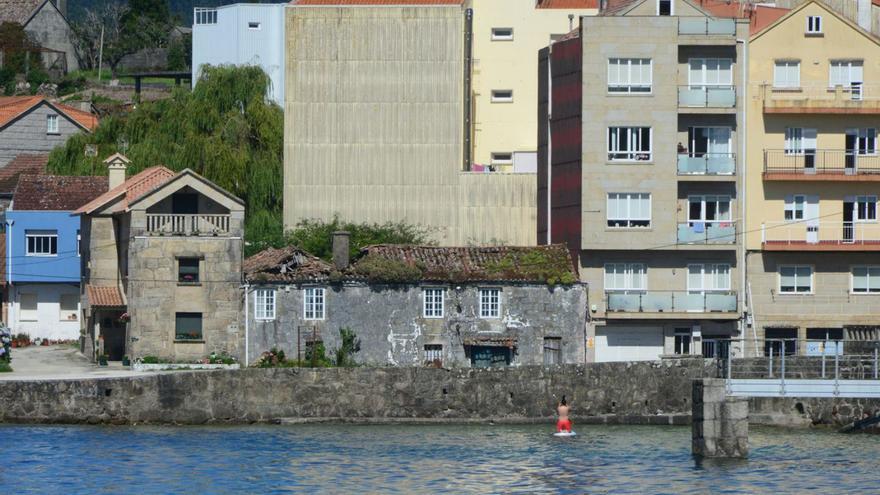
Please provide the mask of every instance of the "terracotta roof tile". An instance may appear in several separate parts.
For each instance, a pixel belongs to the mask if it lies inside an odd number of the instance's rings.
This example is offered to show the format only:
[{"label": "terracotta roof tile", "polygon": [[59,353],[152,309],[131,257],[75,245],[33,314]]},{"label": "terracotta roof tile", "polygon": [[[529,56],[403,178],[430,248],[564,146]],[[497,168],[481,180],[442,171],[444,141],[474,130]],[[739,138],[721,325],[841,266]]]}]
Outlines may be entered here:
[{"label": "terracotta roof tile", "polygon": [[18,211],[72,211],[99,196],[108,189],[108,177],[82,176],[26,175],[21,175],[13,197],[12,209]]},{"label": "terracotta roof tile", "polygon": [[20,176],[24,174],[33,175],[40,175],[45,174],[48,160],[48,154],[19,154],[9,162],[2,168],[0,168],[0,195],[9,195],[13,194],[18,183]]},{"label": "terracotta roof tile", "polygon": [[535,7],[538,9],[598,9],[598,0],[539,0]]},{"label": "terracotta roof tile", "polygon": [[145,194],[157,188],[175,176],[174,172],[163,166],[154,166],[146,169],[132,177],[113,189],[106,192],[74,211],[75,214],[88,214],[110,202],[122,198],[114,211],[125,210],[129,204]]},{"label": "terracotta roof tile", "polygon": [[461,5],[464,0],[293,0],[290,5],[327,6],[371,5]]},{"label": "terracotta roof tile", "polygon": [[256,281],[279,282],[298,282],[327,280],[333,269],[332,265],[296,247],[288,247],[279,249],[270,248],[260,252],[246,259],[243,263],[243,271],[247,280]]},{"label": "terracotta roof tile", "polygon": [[754,34],[762,30],[790,11],[791,10],[786,8],[772,7],[760,5],[752,6],[746,3],[736,1],[718,0],[702,0],[698,5],[712,15],[716,17],[725,18],[737,18],[750,20],[750,34]]},{"label": "terracotta roof tile", "polygon": [[11,22],[20,24],[24,24],[31,16],[37,8],[41,6],[46,0],[0,0],[0,25],[4,22]]},{"label": "terracotta roof tile", "polygon": [[0,128],[5,126],[36,106],[44,102],[56,109],[59,112],[64,114],[84,128],[90,131],[94,130],[98,126],[98,121],[97,117],[88,112],[82,111],[72,107],[58,103],[49,102],[45,97],[37,95],[38,96],[22,96],[0,97]]},{"label": "terracotta roof tile", "polygon": [[99,307],[120,308],[126,306],[125,300],[119,288],[115,286],[109,287],[94,286],[89,284],[85,286],[90,305],[93,307]]}]

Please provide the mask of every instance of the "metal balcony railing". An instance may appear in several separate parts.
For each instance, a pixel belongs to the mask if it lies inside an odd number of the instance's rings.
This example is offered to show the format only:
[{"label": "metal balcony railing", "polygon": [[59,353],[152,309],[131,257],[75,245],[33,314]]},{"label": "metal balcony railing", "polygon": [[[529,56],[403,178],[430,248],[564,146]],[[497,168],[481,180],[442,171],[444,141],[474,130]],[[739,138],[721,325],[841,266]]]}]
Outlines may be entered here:
[{"label": "metal balcony railing", "polygon": [[154,235],[221,235],[228,234],[230,230],[230,215],[226,214],[146,214],[146,233]]},{"label": "metal balcony railing", "polygon": [[731,175],[735,174],[735,155],[732,153],[705,153],[691,152],[691,153],[678,153],[678,175]]},{"label": "metal balcony railing", "polygon": [[811,149],[791,150],[765,149],[764,154],[764,174],[840,175],[859,175],[880,174],[880,155],[875,151],[869,153],[865,151],[836,149]]},{"label": "metal balcony railing", "polygon": [[659,313],[693,312],[702,313],[735,313],[737,309],[737,295],[735,291],[606,291],[606,303],[608,312]]},{"label": "metal balcony railing", "polygon": [[779,87],[768,84],[759,85],[759,90],[763,95],[764,110],[776,113],[816,113],[828,110],[838,112],[842,110],[850,110],[856,113],[880,113],[880,84],[865,84],[856,82],[848,85],[840,85],[830,86],[826,83],[818,82],[792,87]]},{"label": "metal balcony railing", "polygon": [[678,22],[678,31],[679,35],[711,35],[736,36],[736,24],[734,19],[718,19],[706,17],[679,17]]},{"label": "metal balcony railing", "polygon": [[736,93],[734,85],[687,85],[678,87],[678,99],[679,107],[694,108],[734,108],[736,105]]},{"label": "metal balcony railing", "polygon": [[804,245],[873,245],[880,246],[880,224],[849,221],[821,222],[798,220],[800,221],[787,221],[765,222],[761,224],[761,235],[762,243],[766,245],[787,245],[791,246]]},{"label": "metal balcony railing", "polygon": [[677,242],[680,244],[734,244],[736,241],[736,222],[728,220],[726,221],[689,221],[678,224],[677,235]]}]

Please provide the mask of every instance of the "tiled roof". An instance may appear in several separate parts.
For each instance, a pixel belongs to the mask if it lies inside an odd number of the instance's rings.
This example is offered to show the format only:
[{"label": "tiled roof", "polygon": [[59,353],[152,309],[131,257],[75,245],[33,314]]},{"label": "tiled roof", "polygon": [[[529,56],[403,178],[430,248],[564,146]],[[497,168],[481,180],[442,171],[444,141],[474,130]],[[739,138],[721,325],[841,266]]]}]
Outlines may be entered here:
[{"label": "tiled roof", "polygon": [[607,0],[605,7],[600,13],[599,15],[606,16],[611,16],[616,15],[625,11],[630,7],[646,0]]},{"label": "tiled roof", "polygon": [[538,9],[598,9],[598,0],[539,0],[535,7]]},{"label": "tiled roof", "polygon": [[329,6],[367,5],[461,5],[464,0],[292,0],[291,5]]},{"label": "tiled roof", "polygon": [[44,96],[22,96],[0,97],[0,128],[5,126],[36,106],[44,102],[54,108],[59,112],[64,114],[82,127],[90,131],[94,130],[98,126],[98,121],[97,117],[87,112],[65,105],[48,101]]},{"label": "tiled roof", "polygon": [[37,8],[41,6],[46,0],[0,0],[0,23],[9,22],[23,24],[27,21]]},{"label": "tiled roof", "polygon": [[91,307],[99,307],[120,308],[126,306],[124,298],[118,287],[114,286],[108,287],[94,286],[89,284],[85,287]]},{"label": "tiled roof", "polygon": [[116,206],[116,211],[125,210],[129,204],[145,194],[157,188],[175,176],[174,172],[163,166],[155,166],[146,169],[132,177],[113,189],[104,193],[76,210],[74,214],[88,214],[110,202],[122,198]]},{"label": "tiled roof", "polygon": [[19,177],[24,174],[33,175],[41,175],[45,173],[48,160],[48,154],[19,154],[4,167],[0,169],[0,195],[10,195],[14,192],[19,180]]},{"label": "tiled roof", "polygon": [[786,8],[770,7],[761,5],[751,6],[748,4],[736,1],[720,0],[702,0],[698,5],[713,16],[723,18],[738,18],[750,20],[750,34],[755,34],[774,22],[790,11]]},{"label": "tiled roof", "polygon": [[19,211],[32,211],[36,210],[49,211],[72,211],[94,199],[107,190],[108,184],[108,177],[84,176],[26,175],[21,175],[13,197],[12,209]]},{"label": "tiled roof", "polygon": [[296,247],[288,247],[279,249],[270,248],[260,252],[246,259],[243,263],[243,271],[247,280],[256,281],[287,282],[297,282],[327,280],[333,269],[332,265]]}]

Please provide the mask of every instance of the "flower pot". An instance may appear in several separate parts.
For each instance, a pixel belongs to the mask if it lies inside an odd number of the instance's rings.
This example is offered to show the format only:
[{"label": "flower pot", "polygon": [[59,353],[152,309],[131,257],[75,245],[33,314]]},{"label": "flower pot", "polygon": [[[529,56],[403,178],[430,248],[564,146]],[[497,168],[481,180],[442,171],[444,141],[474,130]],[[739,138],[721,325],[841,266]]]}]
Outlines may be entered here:
[{"label": "flower pot", "polygon": [[126,356],[124,356],[122,360],[122,365],[125,366],[130,366],[131,363],[129,358]]}]

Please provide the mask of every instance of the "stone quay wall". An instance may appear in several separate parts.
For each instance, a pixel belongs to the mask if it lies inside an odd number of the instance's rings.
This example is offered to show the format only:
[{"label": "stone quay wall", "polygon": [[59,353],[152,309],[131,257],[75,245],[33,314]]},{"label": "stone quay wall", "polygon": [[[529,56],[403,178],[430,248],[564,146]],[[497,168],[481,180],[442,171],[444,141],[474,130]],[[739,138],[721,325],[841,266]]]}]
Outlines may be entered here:
[{"label": "stone quay wall", "polygon": [[367,368],[334,369],[251,369],[232,371],[184,371],[136,377],[78,380],[0,381],[0,422],[68,423],[174,423],[187,424],[269,422],[290,418],[312,419],[337,418],[348,420],[384,418],[389,420],[428,419],[440,421],[470,420],[517,421],[554,418],[556,403],[564,393],[572,405],[574,423],[688,424],[693,379],[716,374],[716,365],[710,361],[688,359],[657,362],[591,364],[550,367],[528,366],[500,369]]}]

